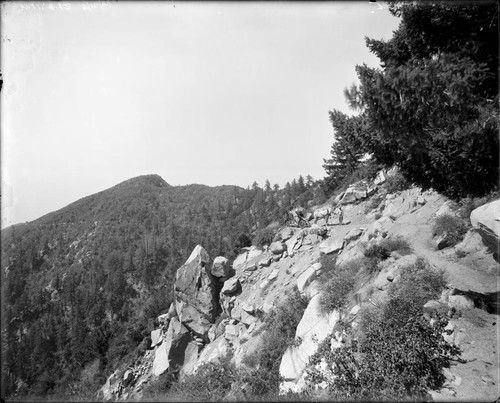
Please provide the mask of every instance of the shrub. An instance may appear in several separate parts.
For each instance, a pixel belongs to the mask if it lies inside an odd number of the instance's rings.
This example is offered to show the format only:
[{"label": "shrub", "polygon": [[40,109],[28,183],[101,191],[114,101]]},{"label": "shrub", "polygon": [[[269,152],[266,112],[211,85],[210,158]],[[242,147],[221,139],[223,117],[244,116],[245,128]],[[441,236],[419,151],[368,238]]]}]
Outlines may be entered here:
[{"label": "shrub", "polygon": [[287,344],[292,344],[295,337],[296,328],[302,317],[303,313],[307,307],[308,303],[307,297],[301,295],[296,287],[287,293],[286,299],[274,310],[269,313],[265,318],[265,330],[269,331],[278,330],[281,335],[287,340]]},{"label": "shrub", "polygon": [[[379,194],[372,196],[370,200],[367,203],[364,212],[366,214],[375,209],[379,209],[383,200],[385,199],[384,195],[380,194]],[[377,219],[381,217],[380,213],[378,218],[374,218]]]},{"label": "shrub", "polygon": [[500,196],[498,189],[492,191],[483,197],[466,197],[459,201],[459,215],[466,223],[470,223],[470,216],[473,210],[481,206],[499,198]]},{"label": "shrub", "polygon": [[391,256],[391,252],[397,252],[401,255],[406,255],[411,254],[412,250],[408,242],[402,237],[399,236],[394,238],[386,238],[382,239],[379,243],[368,246],[364,251],[364,255],[371,260],[370,265],[365,266],[370,269],[369,272],[373,272],[376,270],[378,262],[385,260]]},{"label": "shrub", "polygon": [[157,378],[148,383],[146,387],[144,388],[142,396],[144,400],[149,401],[158,400],[162,399],[167,396],[172,386],[176,381],[176,375],[170,371],[166,371]]},{"label": "shrub", "polygon": [[365,249],[364,254],[367,258],[369,258],[373,259],[377,261],[381,261],[386,259],[390,256],[390,252],[380,244],[372,244]]},{"label": "shrub", "polygon": [[277,228],[273,228],[267,227],[266,228],[260,229],[257,232],[252,242],[254,244],[253,245],[257,246],[270,245],[273,241],[275,235],[276,229]]},{"label": "shrub", "polygon": [[[456,346],[448,344],[442,337],[447,320],[438,320],[432,326],[422,317],[422,306],[429,299],[437,297],[444,286],[444,278],[442,272],[431,270],[424,260],[419,260],[416,264],[403,272],[399,282],[391,284],[389,291],[389,301],[378,306],[362,311],[359,329],[360,337],[331,352],[328,336],[320,345],[317,352],[311,357],[307,371],[307,381],[313,384],[326,382],[330,400],[353,400],[378,399],[383,400],[428,399],[427,390],[439,388],[445,380],[441,369],[448,366],[459,352]],[[319,371],[316,366],[322,359],[326,364],[326,370]]]},{"label": "shrub", "polygon": [[246,359],[246,364],[255,368],[248,372],[242,375],[242,381],[247,384],[249,392],[253,397],[270,400],[278,398],[279,392],[280,375],[279,370],[281,359],[287,348],[293,345],[294,343],[296,329],[308,304],[308,299],[300,294],[297,288],[289,292],[284,300],[279,306],[264,317],[264,324],[263,328],[266,333],[263,337],[264,342],[254,357]]},{"label": "shrub", "polygon": [[407,189],[411,188],[411,183],[404,177],[402,173],[398,172],[395,175],[388,177],[385,183],[385,187],[388,193],[394,193],[406,190]]},{"label": "shrub", "polygon": [[412,250],[407,240],[400,236],[392,238],[385,238],[380,242],[380,246],[390,253],[391,252],[397,252],[401,255],[406,255],[411,254]]},{"label": "shrub", "polygon": [[320,311],[323,313],[327,313],[340,308],[346,303],[348,295],[353,289],[356,279],[356,274],[361,268],[358,261],[351,261],[346,264],[330,268],[321,278],[322,282],[321,283]]},{"label": "shrub", "polygon": [[391,283],[388,291],[389,299],[383,312],[383,321],[390,321],[401,324],[405,322],[409,317],[421,315],[423,305],[428,301],[432,299],[437,299],[446,285],[446,279],[443,271],[432,269],[424,259],[418,259],[415,265],[409,267],[402,271],[400,280],[396,283]]},{"label": "shrub", "polygon": [[229,357],[225,357],[218,362],[209,362],[204,364],[197,369],[196,373],[185,377],[183,380],[172,384],[167,396],[168,398],[172,398],[176,401],[221,401],[231,389],[232,385],[238,378],[238,373],[235,366],[230,362]]},{"label": "shrub", "polygon": [[467,232],[467,228],[462,219],[458,217],[448,214],[442,214],[436,218],[436,221],[433,227],[433,236],[437,236],[444,237],[447,242],[451,247],[462,241],[466,232]]}]

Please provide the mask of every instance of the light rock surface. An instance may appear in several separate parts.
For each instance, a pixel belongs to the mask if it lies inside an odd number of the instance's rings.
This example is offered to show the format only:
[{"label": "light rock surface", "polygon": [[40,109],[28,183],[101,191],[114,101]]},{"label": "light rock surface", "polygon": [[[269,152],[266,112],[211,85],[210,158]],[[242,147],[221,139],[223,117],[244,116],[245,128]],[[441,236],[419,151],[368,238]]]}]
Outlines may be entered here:
[{"label": "light rock surface", "polygon": [[320,295],[316,294],[310,301],[296,330],[296,339],[300,338],[301,342],[297,347],[291,347],[287,349],[282,359],[280,366],[280,375],[288,382],[295,382],[299,380],[303,373],[307,365],[309,359],[317,350],[318,346],[331,332],[335,324],[339,320],[340,316],[339,312],[335,311],[328,315],[323,315],[320,310]]},{"label": "light rock surface", "polygon": [[223,289],[222,287],[221,293],[225,295],[230,295],[238,291],[238,290],[241,286],[238,278],[234,277],[232,277],[224,282]]},{"label": "light rock surface", "polygon": [[277,241],[270,244],[269,249],[273,254],[278,255],[282,253],[286,250],[286,244],[280,241]]},{"label": "light rock surface", "polygon": [[205,335],[215,318],[218,304],[214,297],[215,291],[215,285],[212,280],[211,276],[207,274],[207,267],[210,261],[208,253],[199,245],[197,245],[184,265],[176,271],[176,279],[174,287],[175,293],[176,312],[181,322],[200,335]]},{"label": "light rock surface", "polygon": [[185,350],[190,339],[189,331],[175,318],[173,318],[170,323],[164,342],[158,348],[155,353],[152,369],[152,373],[157,376],[160,375],[173,365],[182,365],[184,361],[184,356]]},{"label": "light rock surface", "polygon": [[[200,354],[198,359],[196,363],[190,373],[194,372],[202,365],[209,362],[213,362],[225,356],[229,352],[231,348],[228,342],[222,334],[214,341],[206,346]],[[189,371],[185,371],[187,375]]]},{"label": "light rock surface", "polygon": [[305,289],[321,272],[322,265],[319,262],[314,264],[304,271],[297,279],[297,285],[299,292],[303,293]]},{"label": "light rock surface", "polygon": [[229,275],[230,268],[228,264],[228,259],[224,257],[220,256],[219,256],[214,259],[214,260],[211,271],[212,275],[216,276],[217,277],[225,277]]},{"label": "light rock surface", "polygon": [[156,329],[151,332],[151,347],[155,347],[160,341],[161,331],[162,333],[161,329]]},{"label": "light rock surface", "polygon": [[494,201],[479,207],[472,211],[470,218],[472,226],[477,229],[485,244],[494,254],[498,261],[500,230],[500,200]]},{"label": "light rock surface", "polygon": [[342,250],[345,241],[332,238],[328,238],[319,245],[319,249],[321,253],[326,254],[330,254]]}]

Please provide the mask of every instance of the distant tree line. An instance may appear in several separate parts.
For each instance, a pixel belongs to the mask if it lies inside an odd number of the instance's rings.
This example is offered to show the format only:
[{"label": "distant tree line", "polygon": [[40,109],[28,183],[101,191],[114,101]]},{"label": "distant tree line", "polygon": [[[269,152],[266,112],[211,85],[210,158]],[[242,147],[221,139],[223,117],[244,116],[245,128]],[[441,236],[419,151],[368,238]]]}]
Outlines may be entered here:
[{"label": "distant tree line", "polygon": [[286,184],[283,189],[266,181],[263,189],[256,183],[247,189],[231,186],[211,187],[198,185],[172,187],[155,175],[132,179],[106,191],[82,199],[65,208],[27,224],[10,227],[2,231],[2,396],[11,396],[16,392],[23,397],[60,396],[93,397],[93,393],[104,383],[107,376],[123,362],[130,362],[143,353],[156,317],[167,310],[173,299],[173,284],[176,270],[183,264],[197,243],[203,245],[212,258],[221,255],[233,260],[242,248],[256,242],[260,232],[273,222],[279,222],[285,210],[301,205],[305,206],[322,192],[311,177],[300,177]]}]

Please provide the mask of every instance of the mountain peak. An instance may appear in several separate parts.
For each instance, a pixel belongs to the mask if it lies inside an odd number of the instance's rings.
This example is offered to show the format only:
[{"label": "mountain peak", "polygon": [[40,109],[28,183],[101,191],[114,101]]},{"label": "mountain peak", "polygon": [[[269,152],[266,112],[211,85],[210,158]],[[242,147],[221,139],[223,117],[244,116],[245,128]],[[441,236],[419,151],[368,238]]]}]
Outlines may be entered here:
[{"label": "mountain peak", "polygon": [[124,181],[116,186],[133,186],[148,185],[156,187],[169,187],[170,185],[162,178],[156,174],[146,174],[148,175],[143,175],[132,178]]}]

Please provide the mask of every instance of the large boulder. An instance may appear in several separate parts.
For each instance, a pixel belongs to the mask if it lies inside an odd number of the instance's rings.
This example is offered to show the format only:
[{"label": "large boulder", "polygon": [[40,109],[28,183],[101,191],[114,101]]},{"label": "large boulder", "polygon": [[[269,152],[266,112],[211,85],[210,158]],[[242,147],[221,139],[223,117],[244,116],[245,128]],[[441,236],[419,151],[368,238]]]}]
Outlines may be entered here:
[{"label": "large boulder", "polygon": [[286,244],[280,241],[277,241],[272,243],[271,244],[269,248],[269,249],[273,254],[278,255],[282,253],[286,250],[287,247]]},{"label": "large boulder", "polygon": [[152,373],[157,376],[158,376],[165,372],[169,367],[182,366],[184,363],[185,350],[191,337],[188,330],[176,318],[172,318],[167,331],[164,341],[156,351],[152,367]]},{"label": "large boulder", "polygon": [[499,241],[500,233],[500,199],[499,199],[479,207],[472,211],[470,219],[472,226],[477,229],[487,247],[492,251],[495,258],[498,262]]},{"label": "large boulder", "polygon": [[214,259],[212,267],[211,272],[212,275],[218,277],[226,277],[229,275],[230,269],[227,258],[220,256],[219,256]]},{"label": "large boulder", "polygon": [[198,359],[198,355],[200,347],[196,343],[191,341],[187,345],[184,354],[184,359],[182,368],[180,372],[180,376],[182,377],[193,373],[197,363]]},{"label": "large boulder", "polygon": [[175,285],[174,284],[175,294],[176,312],[181,322],[200,335],[205,335],[211,325],[214,321],[218,308],[218,303],[216,299],[216,287],[214,278],[208,271],[208,265],[210,261],[208,253],[199,245],[197,245],[186,262],[182,267],[177,270]]},{"label": "large boulder", "polygon": [[239,280],[237,277],[233,277],[233,278],[226,280],[221,291],[222,294],[227,295],[233,294],[237,292],[241,287]]},{"label": "large boulder", "polygon": [[209,362],[213,362],[221,359],[227,355],[231,351],[231,347],[225,337],[222,335],[215,340],[211,343],[206,346],[201,353],[196,363],[192,368],[188,366],[185,371],[186,374],[193,373],[202,365]]},{"label": "large boulder", "polygon": [[178,318],[188,329],[192,331],[195,335],[203,337],[207,335],[208,331],[214,322],[213,320],[212,320],[194,306],[189,304],[182,300],[176,300],[176,305],[180,313]]},{"label": "large boulder", "polygon": [[242,248],[243,252],[239,255],[237,256],[232,265],[234,269],[236,269],[263,253],[264,252],[255,246],[252,246],[248,248]]},{"label": "large boulder", "polygon": [[151,332],[151,347],[153,348],[158,344],[161,342],[161,329],[156,329]]},{"label": "large boulder", "polygon": [[326,226],[320,226],[314,223],[308,231],[309,234],[313,234],[317,235],[321,237],[325,237],[327,235],[328,229]]},{"label": "large boulder", "polygon": [[374,180],[374,184],[377,185],[383,184],[386,180],[386,174],[384,170],[380,170],[377,174],[375,179]]},{"label": "large boulder", "polygon": [[341,200],[340,199],[340,204],[348,204],[356,202],[356,201],[366,199],[368,195],[367,195],[366,187],[362,185],[357,186],[359,187],[352,186],[347,189],[344,194]]},{"label": "large boulder", "polygon": [[299,292],[303,293],[305,289],[320,273],[321,275],[321,270],[322,266],[321,263],[317,262],[304,271],[297,279],[297,285]]},{"label": "large boulder", "polygon": [[296,334],[297,345],[288,348],[283,357],[280,366],[280,375],[283,377],[288,389],[292,386],[290,383],[295,383],[300,379],[306,367],[310,357],[317,351],[319,345],[332,331],[334,326],[340,318],[339,312],[335,311],[327,315],[322,314],[320,306],[320,294],[316,294],[310,301],[296,330]]},{"label": "large boulder", "polygon": [[329,254],[343,250],[342,249],[345,241],[333,238],[328,238],[319,245],[319,249],[322,254]]}]

